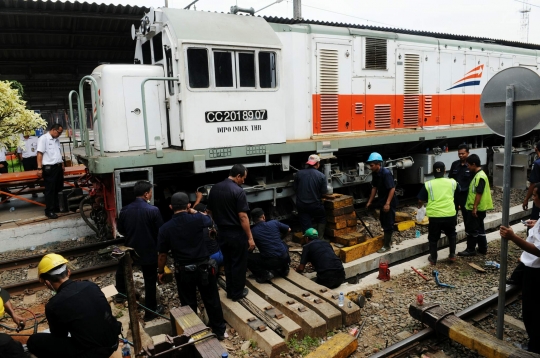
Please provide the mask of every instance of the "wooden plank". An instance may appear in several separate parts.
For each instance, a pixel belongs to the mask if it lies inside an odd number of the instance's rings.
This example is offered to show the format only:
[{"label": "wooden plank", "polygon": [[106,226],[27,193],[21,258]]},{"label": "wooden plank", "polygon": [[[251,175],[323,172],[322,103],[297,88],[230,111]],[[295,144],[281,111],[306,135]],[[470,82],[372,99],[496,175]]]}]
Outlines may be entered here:
[{"label": "wooden plank", "polygon": [[486,270],[479,266],[473,263],[470,263],[469,261],[468,265],[474,269],[480,272],[485,273],[486,271]]},{"label": "wooden plank", "polygon": [[358,223],[357,219],[355,218],[353,219],[348,219],[347,222],[347,226],[352,227],[350,226],[355,227],[356,227]]},{"label": "wooden plank", "polygon": [[393,224],[396,226],[397,226],[398,231],[405,231],[415,227],[415,221],[409,220],[410,221],[405,221]]},{"label": "wooden plank", "polygon": [[323,203],[326,210],[333,210],[342,208],[347,206],[351,206],[354,204],[354,200],[352,196],[344,195],[338,197],[326,198],[325,196],[323,199]]},{"label": "wooden plank", "polygon": [[504,317],[504,322],[509,325],[514,327],[515,328],[520,330],[526,332],[526,329],[524,325],[523,321],[517,319],[511,316],[505,314]]},{"label": "wooden plank", "polygon": [[293,242],[299,243],[303,245],[307,243],[307,241],[304,237],[302,232],[295,232],[292,237]]},{"label": "wooden plank", "polygon": [[433,328],[439,333],[475,351],[481,356],[503,358],[505,357],[524,358],[540,357],[540,355],[522,350],[516,347],[504,340],[500,340],[490,334],[463,321],[453,314],[450,314],[439,306],[433,307],[427,310],[425,306],[419,306],[412,303],[409,307],[409,312],[412,317]]},{"label": "wooden plank", "polygon": [[364,242],[350,247],[345,247],[340,250],[340,259],[345,263],[353,261],[360,258],[374,253],[380,249],[383,245],[383,235],[368,239]]},{"label": "wooden plank", "polygon": [[354,232],[346,234],[342,235],[339,235],[333,238],[332,241],[343,245],[347,247],[353,246],[365,241],[366,237],[364,233]]},{"label": "wooden plank", "polygon": [[401,222],[411,220],[413,220],[413,216],[409,213],[401,212],[396,212],[395,217],[395,222]]},{"label": "wooden plank", "polygon": [[[276,323],[281,326],[285,341],[292,338],[296,335],[298,337],[303,336],[301,327],[295,322],[285,315],[283,313],[281,317],[273,317]],[[261,311],[273,312],[266,309],[273,306],[269,302],[254,292],[252,290],[246,298],[248,300],[254,305],[261,309]]]},{"label": "wooden plank", "polygon": [[346,358],[350,355],[355,352],[358,347],[358,340],[354,337],[348,334],[344,333],[338,333],[330,339],[325,342],[321,345],[314,351],[307,355],[306,358]]},{"label": "wooden plank", "polygon": [[354,212],[354,206],[350,205],[352,206],[343,207],[338,209],[330,210],[326,210],[326,214],[327,218],[330,217],[336,217]]},{"label": "wooden plank", "polygon": [[200,342],[195,343],[195,347],[196,353],[199,358],[210,358],[221,357],[223,353],[227,353],[227,351],[221,344],[217,338],[213,337],[213,338],[206,339]]},{"label": "wooden plank", "polygon": [[342,316],[339,310],[331,305],[331,304],[308,291],[283,278],[274,278],[272,281],[273,286],[277,288],[290,297],[292,297],[307,307],[311,308],[315,312],[326,321],[328,331],[342,326]]},{"label": "wooden plank", "polygon": [[328,227],[327,227],[325,231],[325,235],[327,236],[334,237],[341,235],[342,235],[357,231],[355,227],[347,227],[340,229],[332,229]]},{"label": "wooden plank", "polygon": [[352,212],[338,216],[327,216],[327,222],[332,223],[334,223],[338,221],[349,220],[353,219],[356,220],[356,215],[353,209],[353,212]]},{"label": "wooden plank", "polygon": [[348,221],[346,220],[340,220],[342,221],[332,222],[327,222],[327,224],[326,228],[336,230],[342,229],[347,227]]},{"label": "wooden plank", "polygon": [[197,314],[188,306],[181,306],[183,307],[174,308],[170,310],[171,322],[173,332],[173,335],[184,335],[191,336],[196,333],[202,331],[207,327],[201,320]]},{"label": "wooden plank", "polygon": [[[326,322],[316,313],[290,297],[289,297],[273,286],[268,284],[259,284],[253,279],[248,278],[246,281],[246,285],[252,290],[260,296],[265,298],[269,302],[285,314],[295,322],[302,328],[303,334],[312,337],[324,337],[327,331],[326,326]],[[302,309],[303,306],[305,310]]]},{"label": "wooden plank", "polygon": [[301,274],[295,271],[291,271],[285,279],[321,298],[331,304],[341,312],[343,325],[348,326],[359,322],[360,318],[360,309],[358,305],[348,299],[345,294],[344,305],[340,307],[338,304],[338,298],[339,288],[332,290],[320,285]]},{"label": "wooden plank", "polygon": [[225,320],[246,340],[254,340],[259,348],[265,352],[270,358],[279,357],[281,353],[287,351],[287,346],[283,339],[274,332],[267,328],[263,331],[255,330],[248,325],[248,320],[255,316],[248,311],[239,303],[226,298],[226,292],[223,290],[219,290],[220,298]]}]

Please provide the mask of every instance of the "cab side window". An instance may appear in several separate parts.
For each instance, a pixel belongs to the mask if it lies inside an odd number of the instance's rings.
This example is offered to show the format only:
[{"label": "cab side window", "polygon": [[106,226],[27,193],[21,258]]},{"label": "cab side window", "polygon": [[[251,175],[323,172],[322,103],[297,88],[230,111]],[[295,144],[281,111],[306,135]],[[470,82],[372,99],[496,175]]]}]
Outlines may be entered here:
[{"label": "cab side window", "polygon": [[207,49],[203,48],[189,48],[187,51],[188,68],[189,84],[191,88],[209,88],[208,53]]}]

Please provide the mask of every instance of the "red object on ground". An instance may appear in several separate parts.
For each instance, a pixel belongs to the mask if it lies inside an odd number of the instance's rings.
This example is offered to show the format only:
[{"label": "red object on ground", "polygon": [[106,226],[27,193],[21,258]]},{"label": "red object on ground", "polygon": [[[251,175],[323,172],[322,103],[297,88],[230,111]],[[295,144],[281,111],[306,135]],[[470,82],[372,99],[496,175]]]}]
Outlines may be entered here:
[{"label": "red object on ground", "polygon": [[424,295],[422,293],[418,293],[420,294],[417,294],[417,301],[418,305],[423,305],[424,299]]},{"label": "red object on ground", "polygon": [[412,269],[425,280],[428,281],[431,279],[427,277],[412,266],[411,267]]},{"label": "red object on ground", "polygon": [[390,275],[389,264],[387,261],[383,261],[381,260],[379,264],[379,274],[377,278],[378,279],[384,281],[389,281],[390,279]]}]

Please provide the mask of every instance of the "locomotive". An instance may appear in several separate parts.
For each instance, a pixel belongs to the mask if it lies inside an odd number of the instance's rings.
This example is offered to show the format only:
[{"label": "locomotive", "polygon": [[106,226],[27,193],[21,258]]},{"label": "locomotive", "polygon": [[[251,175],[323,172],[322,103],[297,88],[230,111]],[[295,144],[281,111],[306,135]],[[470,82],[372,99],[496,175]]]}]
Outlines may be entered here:
[{"label": "locomotive", "polygon": [[[402,194],[408,185],[420,184],[432,177],[432,163],[442,160],[449,169],[459,144],[468,143],[472,152],[479,155],[483,163],[488,163],[493,149],[503,143],[503,138],[493,135],[481,118],[479,102],[483,87],[494,74],[511,66],[525,66],[538,73],[537,46],[485,39],[340,24],[162,8],[151,9],[131,31],[135,43],[134,64],[104,64],[82,79],[78,92],[82,142],[74,151],[78,160],[87,166],[93,189],[83,204],[92,204],[92,216],[102,234],[115,235],[114,221],[121,208],[133,199],[131,188],[138,179],[154,182],[156,205],[167,212],[167,200],[176,190],[184,190],[194,199],[196,189],[208,194],[212,185],[226,177],[233,163],[242,163],[249,169],[245,189],[249,202],[265,208],[271,218],[285,219],[294,212],[293,174],[313,152],[318,154],[330,189],[354,195],[357,204],[365,201],[371,174],[364,162],[371,151],[382,152],[387,167],[392,169]],[[91,86],[94,141],[92,145],[81,105],[84,101],[83,85],[88,82]],[[531,153],[536,129],[518,145],[520,152]]]}]

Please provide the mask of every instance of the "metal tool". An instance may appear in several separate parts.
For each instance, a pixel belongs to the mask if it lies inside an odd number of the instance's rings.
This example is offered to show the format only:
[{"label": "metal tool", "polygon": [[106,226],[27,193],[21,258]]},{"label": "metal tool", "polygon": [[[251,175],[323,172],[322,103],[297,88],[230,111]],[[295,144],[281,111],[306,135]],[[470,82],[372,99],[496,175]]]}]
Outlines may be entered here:
[{"label": "metal tool", "polygon": [[432,273],[438,286],[443,287],[450,288],[454,288],[456,287],[448,284],[442,283],[441,283],[439,279],[439,272],[437,270],[433,270]]},{"label": "metal tool", "polygon": [[[365,224],[363,220],[356,210],[354,210],[355,213],[358,220],[360,220],[360,221],[366,230],[372,238],[374,237],[373,235],[366,224]],[[365,212],[367,213],[367,209]]]},{"label": "metal tool", "polygon": [[425,280],[428,281],[431,279],[427,277],[415,268],[412,265],[411,267],[412,269]]}]

